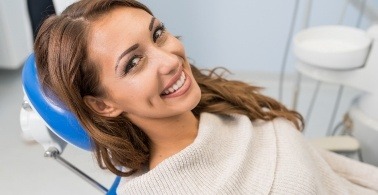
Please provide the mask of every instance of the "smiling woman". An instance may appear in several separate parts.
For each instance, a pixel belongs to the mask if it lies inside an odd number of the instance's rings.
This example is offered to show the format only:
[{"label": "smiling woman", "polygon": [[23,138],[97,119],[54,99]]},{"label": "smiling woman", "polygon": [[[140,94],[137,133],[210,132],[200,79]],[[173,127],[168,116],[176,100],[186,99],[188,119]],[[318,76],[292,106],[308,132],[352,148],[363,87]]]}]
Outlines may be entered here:
[{"label": "smiling woman", "polygon": [[172,194],[193,193],[197,194],[210,193],[286,193],[291,194],[306,193],[372,193],[378,189],[376,185],[377,177],[370,179],[368,183],[360,172],[347,172],[352,180],[347,180],[338,174],[335,163],[358,168],[363,171],[378,174],[376,169],[323,151],[319,153],[305,141],[299,132],[303,125],[301,116],[297,112],[289,110],[278,102],[259,93],[260,88],[238,81],[227,80],[216,74],[215,70],[201,71],[189,63],[182,43],[165,28],[162,22],[157,19],[147,7],[136,1],[130,0],[82,0],[68,7],[61,15],[49,17],[42,25],[35,41],[35,51],[39,77],[45,90],[52,91],[77,117],[92,139],[93,147],[100,167],[105,168],[124,178],[117,193],[147,193]]}]

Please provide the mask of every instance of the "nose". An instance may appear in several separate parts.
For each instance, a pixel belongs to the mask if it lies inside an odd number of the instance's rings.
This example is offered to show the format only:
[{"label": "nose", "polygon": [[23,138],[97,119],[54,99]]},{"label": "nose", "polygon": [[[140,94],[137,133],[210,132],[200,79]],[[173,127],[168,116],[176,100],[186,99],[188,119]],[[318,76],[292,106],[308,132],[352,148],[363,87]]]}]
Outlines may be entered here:
[{"label": "nose", "polygon": [[158,47],[154,47],[150,50],[149,55],[149,60],[151,64],[157,68],[158,73],[165,75],[174,74],[180,65],[180,61],[178,56],[172,52],[166,49]]}]

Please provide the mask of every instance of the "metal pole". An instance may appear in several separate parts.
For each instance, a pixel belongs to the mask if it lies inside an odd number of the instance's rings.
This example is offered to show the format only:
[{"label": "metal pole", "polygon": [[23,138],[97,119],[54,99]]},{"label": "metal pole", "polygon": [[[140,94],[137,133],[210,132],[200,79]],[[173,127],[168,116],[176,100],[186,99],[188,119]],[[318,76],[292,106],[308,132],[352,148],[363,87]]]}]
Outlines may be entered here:
[{"label": "metal pole", "polygon": [[58,149],[52,147],[48,149],[43,156],[53,158],[56,160],[61,164],[73,172],[80,177],[86,181],[94,187],[99,190],[103,193],[107,193],[108,191],[109,190],[79,169],[67,161],[62,157],[61,157],[59,152]]}]

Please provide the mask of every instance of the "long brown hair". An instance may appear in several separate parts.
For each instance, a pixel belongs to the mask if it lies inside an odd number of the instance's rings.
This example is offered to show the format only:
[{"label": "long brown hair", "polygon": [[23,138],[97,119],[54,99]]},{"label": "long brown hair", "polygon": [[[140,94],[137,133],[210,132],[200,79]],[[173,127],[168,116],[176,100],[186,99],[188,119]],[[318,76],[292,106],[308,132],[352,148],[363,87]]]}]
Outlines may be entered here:
[{"label": "long brown hair", "polygon": [[[98,96],[103,96],[105,90],[101,88],[99,76],[99,69],[95,62],[88,58],[87,47],[87,39],[91,23],[118,6],[132,7],[142,9],[153,15],[151,11],[144,5],[134,0],[82,0],[70,6],[59,16],[50,16],[41,26],[36,39],[34,47],[39,78],[44,88],[52,91],[76,116],[91,137],[94,152],[100,168],[106,168],[119,176],[129,176],[149,164],[150,142],[146,134],[129,120],[121,115],[114,118],[101,116],[88,107],[84,102],[83,97],[87,95]],[[293,122],[299,130],[302,125],[302,118],[297,112],[289,110],[275,100],[258,93],[259,88],[239,81],[229,81],[211,71],[208,73],[202,72],[192,65],[193,74],[201,89],[202,96],[200,102],[193,112],[197,117],[203,112],[207,112],[228,115],[234,113],[244,114],[252,120],[258,119],[271,120],[277,117],[283,117]],[[126,171],[116,167],[127,167]]]}]

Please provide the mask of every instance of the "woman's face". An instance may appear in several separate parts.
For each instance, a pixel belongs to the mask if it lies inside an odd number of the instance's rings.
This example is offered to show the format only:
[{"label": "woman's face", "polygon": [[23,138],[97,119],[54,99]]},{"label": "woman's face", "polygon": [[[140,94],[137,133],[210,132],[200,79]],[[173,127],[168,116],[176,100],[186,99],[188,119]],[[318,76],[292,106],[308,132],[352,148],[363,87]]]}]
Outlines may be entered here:
[{"label": "woman's face", "polygon": [[191,111],[198,103],[200,99],[201,93],[198,85],[194,79],[181,42],[176,38],[166,31],[162,23],[143,10],[132,8],[117,8],[106,14],[102,18],[93,23],[91,27],[88,52],[90,59],[100,65],[99,72],[101,85],[105,90],[106,94],[103,100],[107,106],[113,107],[116,112],[123,113],[133,121],[142,121],[166,118],[176,116]]}]

